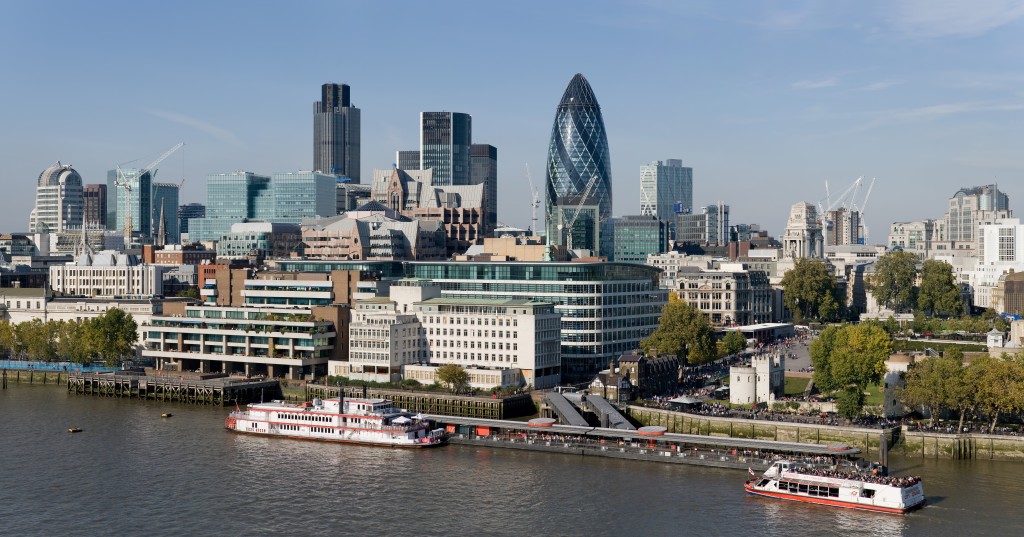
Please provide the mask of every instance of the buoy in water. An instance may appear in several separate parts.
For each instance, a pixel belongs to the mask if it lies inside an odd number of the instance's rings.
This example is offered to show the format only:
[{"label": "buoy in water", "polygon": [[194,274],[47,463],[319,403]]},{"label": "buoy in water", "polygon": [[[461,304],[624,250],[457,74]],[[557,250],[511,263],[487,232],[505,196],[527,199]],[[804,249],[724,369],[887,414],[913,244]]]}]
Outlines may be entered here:
[{"label": "buoy in water", "polygon": [[71,433],[77,433],[82,431],[82,429],[81,428],[73,427],[72,428],[68,428],[68,432]]},{"label": "buoy in water", "polygon": [[166,418],[172,417],[173,414],[168,412],[169,413],[163,413],[161,416],[161,417]]}]

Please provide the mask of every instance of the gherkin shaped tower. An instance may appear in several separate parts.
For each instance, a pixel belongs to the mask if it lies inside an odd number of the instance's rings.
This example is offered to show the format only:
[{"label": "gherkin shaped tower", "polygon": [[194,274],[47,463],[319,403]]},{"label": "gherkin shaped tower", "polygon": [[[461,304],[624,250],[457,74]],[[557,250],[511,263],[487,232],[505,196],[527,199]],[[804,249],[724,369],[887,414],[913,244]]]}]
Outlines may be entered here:
[{"label": "gherkin shaped tower", "polygon": [[612,194],[611,169],[608,143],[600,108],[590,84],[582,74],[576,74],[569,83],[558,105],[550,140],[547,163],[546,202],[546,225],[549,244],[562,245],[574,250],[589,250],[595,255],[610,255],[611,235]]}]

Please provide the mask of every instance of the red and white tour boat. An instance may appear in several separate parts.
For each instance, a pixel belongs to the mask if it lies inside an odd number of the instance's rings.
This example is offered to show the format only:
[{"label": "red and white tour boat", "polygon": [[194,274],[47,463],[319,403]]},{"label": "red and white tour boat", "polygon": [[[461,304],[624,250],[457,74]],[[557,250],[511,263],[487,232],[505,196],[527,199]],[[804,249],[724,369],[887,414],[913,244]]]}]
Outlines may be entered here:
[{"label": "red and white tour boat", "polygon": [[298,404],[276,400],[268,403],[248,404],[246,410],[235,410],[226,418],[225,427],[235,432],[288,438],[415,448],[437,446],[447,442],[444,429],[430,429],[430,423],[421,415],[413,415],[393,407],[389,400],[373,398],[333,398],[328,400],[318,399]]},{"label": "red and white tour boat", "polygon": [[853,509],[895,513],[904,513],[924,505],[925,499],[920,477],[893,477],[857,471],[845,471],[805,466],[791,461],[777,461],[765,471],[762,477],[749,480],[744,484],[748,494],[787,500]]}]

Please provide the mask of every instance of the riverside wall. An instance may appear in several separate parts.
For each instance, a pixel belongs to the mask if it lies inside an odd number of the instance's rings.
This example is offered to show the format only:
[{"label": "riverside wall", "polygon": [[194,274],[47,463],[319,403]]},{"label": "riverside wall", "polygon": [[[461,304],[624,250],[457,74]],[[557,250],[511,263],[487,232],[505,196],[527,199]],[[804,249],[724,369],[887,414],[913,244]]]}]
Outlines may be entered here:
[{"label": "riverside wall", "polygon": [[1024,462],[1024,437],[1000,435],[976,434],[943,434],[914,431],[903,431],[900,443],[893,450],[906,456],[936,459],[982,459]]},{"label": "riverside wall", "polygon": [[700,435],[815,444],[844,444],[860,449],[863,457],[870,459],[881,459],[880,441],[884,435],[889,446],[899,437],[898,429],[875,429],[808,424],[699,415],[630,405],[625,412],[640,424],[666,427],[669,432]]}]

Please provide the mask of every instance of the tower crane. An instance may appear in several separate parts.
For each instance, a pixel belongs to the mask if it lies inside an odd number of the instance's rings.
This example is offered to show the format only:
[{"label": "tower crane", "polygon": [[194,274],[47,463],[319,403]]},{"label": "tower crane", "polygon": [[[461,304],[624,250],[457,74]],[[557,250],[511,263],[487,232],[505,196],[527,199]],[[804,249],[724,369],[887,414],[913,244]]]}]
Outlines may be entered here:
[{"label": "tower crane", "polygon": [[[125,236],[125,249],[130,247],[133,230],[132,215],[132,191],[134,187],[132,182],[122,168],[118,164],[116,172],[115,186],[123,188],[126,194]],[[140,179],[145,173],[149,172],[167,158],[184,146],[184,142],[179,142],[151,163],[133,174],[135,179]]]},{"label": "tower crane", "polygon": [[530,173],[528,162],[525,166],[525,173],[530,185],[531,191],[531,200],[530,204],[531,208],[531,225],[530,229],[533,234],[537,234],[537,209],[540,203],[539,192],[535,187]]},{"label": "tower crane", "polygon": [[[580,215],[583,206],[589,198],[593,188],[599,178],[595,174],[587,184],[576,206],[574,213],[564,227],[568,228],[566,239],[566,246],[569,251],[573,251],[573,229],[576,221]],[[559,228],[560,234],[563,229],[563,225],[560,223]]]}]

